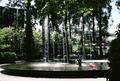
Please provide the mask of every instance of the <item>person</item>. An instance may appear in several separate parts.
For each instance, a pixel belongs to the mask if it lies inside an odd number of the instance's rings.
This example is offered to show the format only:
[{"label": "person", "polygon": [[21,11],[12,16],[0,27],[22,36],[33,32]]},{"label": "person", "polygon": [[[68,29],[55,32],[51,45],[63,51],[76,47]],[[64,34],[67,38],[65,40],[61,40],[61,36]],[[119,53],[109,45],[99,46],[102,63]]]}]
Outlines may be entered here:
[{"label": "person", "polygon": [[67,57],[68,56],[64,55],[64,60],[66,64],[67,62]]},{"label": "person", "polygon": [[96,69],[96,64],[94,63],[90,63],[89,66],[92,70],[96,70],[97,68]]},{"label": "person", "polygon": [[82,55],[78,54],[78,59],[77,60],[80,67],[81,67],[82,63]]}]

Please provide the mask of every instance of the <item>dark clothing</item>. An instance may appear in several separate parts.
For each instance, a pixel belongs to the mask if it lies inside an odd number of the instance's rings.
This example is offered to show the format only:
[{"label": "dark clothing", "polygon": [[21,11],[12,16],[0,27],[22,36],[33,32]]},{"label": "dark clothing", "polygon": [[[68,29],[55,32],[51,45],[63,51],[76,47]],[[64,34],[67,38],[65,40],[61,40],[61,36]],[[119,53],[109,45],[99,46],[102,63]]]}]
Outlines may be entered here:
[{"label": "dark clothing", "polygon": [[81,65],[81,59],[78,59],[78,63],[80,67]]},{"label": "dark clothing", "polygon": [[82,56],[80,55],[78,55],[78,59],[77,59],[79,66],[81,66],[82,58]]}]

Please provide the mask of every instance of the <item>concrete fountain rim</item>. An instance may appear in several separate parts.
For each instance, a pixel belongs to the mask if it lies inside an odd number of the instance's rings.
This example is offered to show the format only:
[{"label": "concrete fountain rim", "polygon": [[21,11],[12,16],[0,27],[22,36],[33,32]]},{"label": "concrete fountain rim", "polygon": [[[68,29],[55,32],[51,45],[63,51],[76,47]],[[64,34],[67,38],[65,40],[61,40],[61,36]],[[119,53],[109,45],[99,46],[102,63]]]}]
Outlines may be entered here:
[{"label": "concrete fountain rim", "polygon": [[[3,72],[3,73],[11,75],[19,76],[32,77],[36,77],[51,78],[84,78],[88,77],[86,78],[97,77],[106,77],[108,72],[107,70],[99,71],[100,70],[95,70],[89,71],[91,70],[85,71],[80,70],[78,71],[74,70],[74,71],[69,70],[67,71],[52,71],[38,70],[30,70],[20,69],[6,68],[9,66],[9,67],[13,64],[8,64],[10,65],[5,65],[1,66],[4,70],[5,69]],[[18,65],[22,65],[20,64],[15,64],[19,67]],[[102,76],[101,74],[102,72]]]},{"label": "concrete fountain rim", "polygon": [[[27,71],[25,70],[30,71],[28,70],[33,71],[79,71],[77,70],[79,67],[80,66],[76,64],[62,63],[58,63],[52,62],[48,63],[36,62],[30,62],[28,63],[24,63],[14,64],[10,64],[1,66],[3,69],[8,70],[14,70]],[[41,68],[43,69],[38,69]],[[70,69],[71,68],[73,69]],[[55,69],[57,70],[54,70]]]}]

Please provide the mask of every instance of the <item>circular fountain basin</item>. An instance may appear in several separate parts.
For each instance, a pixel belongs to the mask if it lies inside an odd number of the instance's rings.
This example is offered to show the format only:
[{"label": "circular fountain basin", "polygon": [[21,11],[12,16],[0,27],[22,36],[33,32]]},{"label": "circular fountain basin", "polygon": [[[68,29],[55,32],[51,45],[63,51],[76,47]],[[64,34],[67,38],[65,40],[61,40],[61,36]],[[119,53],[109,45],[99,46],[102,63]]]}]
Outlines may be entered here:
[{"label": "circular fountain basin", "polygon": [[2,68],[5,69],[3,72],[4,73],[12,75],[24,76],[35,77],[42,77],[57,78],[72,78],[87,77],[92,77],[96,76],[94,77],[99,76],[99,77],[103,76],[107,76],[107,70],[101,70],[103,71],[97,70],[86,70],[82,69],[87,67],[87,65],[86,64],[82,64],[82,67],[78,67],[80,66],[76,64],[63,63],[59,63],[51,62],[47,63],[46,61],[46,63],[38,62],[30,62],[32,63],[13,64],[7,65],[3,65]]},{"label": "circular fountain basin", "polygon": [[44,63],[36,62],[31,62],[31,63],[15,64],[5,65],[1,67],[4,69],[5,69],[3,73],[13,75],[23,76],[36,77],[47,77],[52,78],[50,77],[59,78],[67,78],[78,77],[75,75],[79,73],[75,73],[78,72],[79,67],[80,66],[76,64],[62,63],[57,63],[53,62],[47,63],[48,62]]}]

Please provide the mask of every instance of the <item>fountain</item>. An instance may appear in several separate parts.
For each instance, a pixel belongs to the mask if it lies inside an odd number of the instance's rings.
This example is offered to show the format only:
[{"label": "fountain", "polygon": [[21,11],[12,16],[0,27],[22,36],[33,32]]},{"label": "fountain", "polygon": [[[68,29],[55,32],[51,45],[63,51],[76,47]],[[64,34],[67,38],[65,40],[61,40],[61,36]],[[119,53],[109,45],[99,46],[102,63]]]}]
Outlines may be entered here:
[{"label": "fountain", "polygon": [[[53,61],[48,60],[47,54],[45,53],[44,52],[44,56],[42,61],[38,62],[39,61],[32,62],[20,61],[16,61],[16,63],[15,64],[11,64],[2,66],[3,69],[5,69],[3,73],[9,74],[12,75],[28,76],[35,77],[60,77],[58,78],[65,77],[63,78],[68,77],[76,77],[76,74],[79,74],[77,73],[80,69],[79,70],[79,66],[78,64],[74,64],[68,63],[64,61],[65,59],[64,57],[62,62],[58,61],[56,63],[54,59]],[[60,60],[59,58],[58,60]]]},{"label": "fountain", "polygon": [[[85,62],[81,64],[81,66],[80,68],[78,64],[63,63],[59,62],[29,62],[29,63],[27,62],[15,64],[5,65],[1,67],[6,70],[3,71],[3,73],[4,73],[12,75],[24,76],[33,77],[40,77],[55,78],[79,78],[83,77],[81,78],[85,77],[89,78],[90,77],[106,77],[108,74],[107,75],[108,71],[109,68],[99,66],[102,64],[98,62],[95,63],[87,62],[82,61]],[[106,64],[107,66],[107,63],[103,63],[104,65]],[[93,69],[93,65],[95,66]]]},{"label": "fountain", "polygon": [[[96,68],[93,69],[89,68],[93,65],[89,65],[89,63],[88,62],[84,62],[79,59],[80,61],[77,63],[69,63],[68,61],[64,61],[67,59],[66,56],[63,56],[62,61],[58,61],[60,60],[58,57],[57,62],[55,62],[55,58],[53,58],[54,60],[52,61],[48,60],[48,56],[50,55],[46,54],[46,50],[43,57],[43,61],[39,62],[35,61],[35,62],[17,61],[16,64],[11,64],[2,66],[3,69],[6,69],[2,72],[4,73],[14,75],[24,76],[37,77],[47,77],[52,78],[50,77],[54,78],[52,77],[57,78],[72,78],[87,77],[95,77],[93,76],[97,77],[95,76],[99,77],[98,76],[100,77],[107,76],[107,69],[102,69],[100,72],[100,70]],[[102,68],[100,67],[99,67],[97,68]],[[77,58],[76,59],[77,61]]]},{"label": "fountain", "polygon": [[30,63],[25,62],[25,63],[14,64],[6,65],[2,66],[3,69],[5,69],[3,73],[9,74],[12,75],[26,76],[33,77],[50,77],[48,78],[52,77],[56,77],[60,78],[63,77],[61,78],[72,77],[77,77],[75,76],[78,71],[79,65],[75,64],[63,63],[59,62],[61,63],[56,62],[58,63],[54,62],[28,62]]},{"label": "fountain", "polygon": [[[55,62],[55,55],[54,51],[56,50],[53,50],[53,60],[52,62],[48,60],[50,55],[48,53],[49,47],[46,46],[48,46],[47,42],[44,47],[46,49],[42,50],[44,51],[43,54],[44,52],[43,57],[43,62],[20,62],[20,61],[15,64],[5,65],[1,67],[6,70],[3,71],[3,73],[5,73],[15,75],[31,76],[31,77],[35,76],[36,77],[55,77],[62,78],[60,77],[64,78],[62,77],[67,78],[65,77],[69,78],[84,77],[90,77],[95,75],[96,76],[100,76],[101,71],[100,73],[99,71],[95,73],[94,74],[95,70],[91,71],[88,69],[88,65],[90,64],[82,63],[82,65],[80,60],[79,62],[81,63],[77,64],[73,64],[69,63],[69,61],[68,56],[69,58],[68,50],[66,52],[65,50],[63,51],[63,55],[62,62]],[[65,37],[64,39],[63,37],[63,49],[66,49],[67,49],[67,45]],[[102,70],[105,71],[102,75],[106,76],[104,75],[107,75],[104,73],[107,73],[106,70]],[[62,32],[65,33],[65,31]],[[66,44],[64,44],[65,42]],[[59,58],[58,60],[60,60]]]}]

